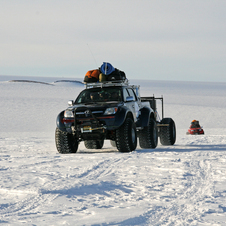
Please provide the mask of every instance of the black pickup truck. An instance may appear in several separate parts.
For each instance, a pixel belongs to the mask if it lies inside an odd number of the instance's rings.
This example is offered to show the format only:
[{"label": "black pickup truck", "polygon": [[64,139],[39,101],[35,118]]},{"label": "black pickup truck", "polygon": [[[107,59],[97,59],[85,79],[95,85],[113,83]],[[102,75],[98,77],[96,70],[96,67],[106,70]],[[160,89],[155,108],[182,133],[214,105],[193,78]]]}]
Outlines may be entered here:
[{"label": "black pickup truck", "polygon": [[[101,149],[104,144],[104,140],[110,140],[112,146],[117,147],[119,152],[130,152],[136,149],[137,145],[137,138],[139,138],[139,144],[141,148],[148,149],[153,149],[158,146],[158,136],[162,145],[173,145],[176,140],[176,128],[173,119],[169,118],[163,118],[163,97],[159,98],[151,97],[140,97],[140,87],[136,85],[129,85],[128,81],[117,82],[87,83],[85,88],[78,96],[75,101],[68,101],[69,107],[58,115],[56,121],[57,127],[55,133],[55,137],[56,147],[59,153],[77,153],[79,142],[84,141],[85,147],[89,149]],[[162,104],[162,120],[157,112],[156,104],[156,100],[160,100]]]}]

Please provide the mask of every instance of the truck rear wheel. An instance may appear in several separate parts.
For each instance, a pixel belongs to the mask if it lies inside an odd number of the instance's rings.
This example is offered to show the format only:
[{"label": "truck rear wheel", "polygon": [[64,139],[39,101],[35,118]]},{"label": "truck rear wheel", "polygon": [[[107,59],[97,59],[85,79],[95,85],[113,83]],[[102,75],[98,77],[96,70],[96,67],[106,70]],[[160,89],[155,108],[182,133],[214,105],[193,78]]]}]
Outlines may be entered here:
[{"label": "truck rear wheel", "polygon": [[130,152],[136,149],[137,145],[137,137],[136,128],[135,124],[131,118],[127,118],[122,126],[116,130],[116,145],[117,149],[121,152]]},{"label": "truck rear wheel", "polygon": [[148,126],[144,127],[139,133],[139,143],[141,148],[146,149],[153,149],[157,147],[158,143],[158,133],[156,121],[152,118],[150,118]]},{"label": "truck rear wheel", "polygon": [[75,139],[73,135],[66,132],[61,131],[60,129],[56,128],[55,135],[55,140],[57,151],[62,154],[72,153],[76,153],[78,148],[78,144],[79,144],[77,140]]},{"label": "truck rear wheel", "polygon": [[102,148],[104,144],[104,140],[85,140],[84,143],[86,148],[89,149],[101,149]]},{"label": "truck rear wheel", "polygon": [[163,124],[169,125],[167,126],[160,126],[159,133],[160,141],[162,145],[173,145],[175,143],[176,139],[176,128],[175,123],[172,118],[163,118],[160,123],[160,125]]}]

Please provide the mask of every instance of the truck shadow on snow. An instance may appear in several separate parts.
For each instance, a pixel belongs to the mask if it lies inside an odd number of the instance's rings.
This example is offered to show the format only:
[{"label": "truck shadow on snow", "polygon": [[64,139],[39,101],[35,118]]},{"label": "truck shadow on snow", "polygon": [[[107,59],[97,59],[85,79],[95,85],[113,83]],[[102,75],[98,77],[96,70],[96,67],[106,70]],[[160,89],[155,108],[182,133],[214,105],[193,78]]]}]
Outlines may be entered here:
[{"label": "truck shadow on snow", "polygon": [[217,144],[207,145],[195,145],[191,144],[189,145],[176,145],[169,147],[160,146],[153,150],[155,152],[186,152],[203,151],[226,151],[226,146],[225,144],[215,145]]},{"label": "truck shadow on snow", "polygon": [[101,153],[99,154],[104,153],[121,153],[115,148],[116,149],[112,148],[103,148],[101,149],[85,149],[77,150],[79,151],[75,154],[92,154]]},{"label": "truck shadow on snow", "polygon": [[[213,145],[215,144],[209,145],[194,145],[190,144],[192,145],[179,145],[167,146],[163,146],[159,145],[156,149],[142,149],[138,146],[136,150],[132,152],[128,152],[131,153],[135,153],[133,152],[142,153],[151,153],[156,152],[154,153],[161,152],[185,152],[204,151],[226,151],[226,144],[218,145]],[[87,149],[77,150],[79,151],[75,154],[95,154],[100,153],[98,154],[105,153],[114,153],[125,154],[127,153],[120,152],[115,148],[104,148],[100,149]]]}]

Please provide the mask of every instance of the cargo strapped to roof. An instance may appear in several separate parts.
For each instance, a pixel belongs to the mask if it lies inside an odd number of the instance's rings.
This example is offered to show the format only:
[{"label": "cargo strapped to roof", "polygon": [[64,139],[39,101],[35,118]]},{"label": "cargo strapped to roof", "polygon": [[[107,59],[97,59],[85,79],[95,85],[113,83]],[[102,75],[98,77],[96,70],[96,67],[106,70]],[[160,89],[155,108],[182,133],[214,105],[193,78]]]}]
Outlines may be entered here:
[{"label": "cargo strapped to roof", "polygon": [[94,83],[84,83],[86,87],[86,89],[98,87],[99,87],[103,88],[101,87],[117,86],[127,86],[129,85],[129,81],[127,79],[125,80],[109,81],[100,82]]}]

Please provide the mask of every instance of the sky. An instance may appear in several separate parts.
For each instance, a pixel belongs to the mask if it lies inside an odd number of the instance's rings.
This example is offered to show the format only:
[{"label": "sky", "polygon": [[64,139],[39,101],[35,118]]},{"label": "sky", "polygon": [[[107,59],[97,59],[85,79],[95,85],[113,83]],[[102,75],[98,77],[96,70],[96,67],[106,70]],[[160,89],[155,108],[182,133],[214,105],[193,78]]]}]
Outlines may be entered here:
[{"label": "sky", "polygon": [[103,62],[108,62],[126,73],[127,78],[136,79],[191,81],[226,82],[226,0],[220,0],[109,0],[5,0],[1,0],[0,17],[0,75],[33,76],[83,78],[88,70],[99,68]]}]

